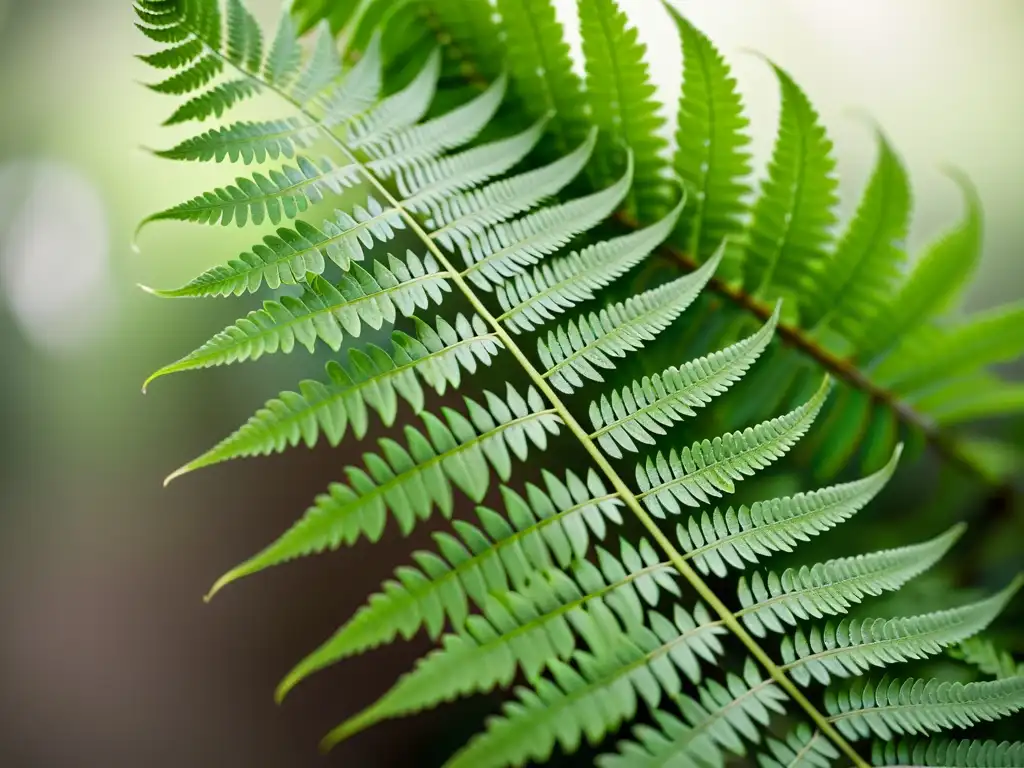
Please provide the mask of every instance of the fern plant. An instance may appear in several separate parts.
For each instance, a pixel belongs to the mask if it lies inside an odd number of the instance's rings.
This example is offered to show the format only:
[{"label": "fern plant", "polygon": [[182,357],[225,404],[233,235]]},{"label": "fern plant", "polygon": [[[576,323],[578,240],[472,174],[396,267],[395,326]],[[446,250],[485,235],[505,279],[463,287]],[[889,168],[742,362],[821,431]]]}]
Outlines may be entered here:
[{"label": "fern plant", "polygon": [[[335,352],[323,379],[280,394],[224,440],[171,475],[298,445],[363,439],[377,426],[401,427],[331,485],[283,536],[220,578],[212,590],[292,559],[432,523],[435,548],[418,552],[352,617],[283,679],[278,699],[320,668],[423,631],[438,645],[384,695],[324,738],[328,747],[374,724],[473,693],[516,686],[507,705],[446,764],[471,768],[545,762],[555,751],[602,744],[604,768],[725,764],[728,754],[757,755],[761,765],[867,765],[865,754],[884,764],[1008,765],[1019,759],[1021,745],[937,739],[932,734],[1005,717],[1024,707],[1024,679],[1018,672],[965,684],[903,675],[898,666],[958,647],[987,628],[1018,589],[1020,578],[988,597],[933,613],[875,618],[849,615],[865,599],[898,589],[941,559],[963,532],[960,525],[915,544],[778,570],[762,563],[848,521],[883,488],[901,456],[893,419],[901,419],[971,463],[924,415],[945,423],[1017,408],[1020,394],[981,369],[1020,351],[1018,308],[942,328],[931,319],[949,304],[977,254],[980,220],[973,193],[967,220],[900,278],[908,195],[905,173],[883,139],[878,168],[844,237],[832,244],[836,185],[830,144],[806,95],[778,66],[783,103],[776,149],[756,201],[748,207],[746,120],[726,63],[708,40],[670,7],[683,39],[685,72],[674,163],[670,161],[637,32],[612,0],[579,3],[586,78],[577,77],[549,0],[433,0],[295,3],[269,42],[240,0],[136,0],[139,28],[157,47],[142,59],[165,74],[152,88],[184,99],[168,122],[227,120],[159,154],[175,160],[261,166],[146,219],[279,227],[248,251],[159,296],[204,297],[274,293],[259,307],[149,378],[305,349]],[[843,397],[865,397],[858,420],[887,419],[871,450],[887,455],[863,478],[747,505],[718,506],[737,484],[789,454],[826,407],[833,387],[821,364],[841,378]],[[697,300],[708,291],[725,295],[763,320],[751,333],[722,332],[719,350],[620,382],[619,374],[669,329],[701,328],[714,306]],[[681,438],[681,427],[758,365],[785,374],[754,404],[761,410],[799,392],[799,403],[709,439]],[[496,360],[502,367],[501,388],[463,395],[459,405],[434,405],[437,396],[464,389]],[[273,121],[231,120],[233,110],[257,95],[274,96],[282,111]],[[778,351],[777,334],[817,361],[813,382]],[[848,429],[827,430],[835,455],[856,449]],[[658,253],[691,268],[671,276],[650,268]],[[365,330],[393,329],[389,344],[357,344]],[[547,452],[539,474],[516,467]],[[322,219],[305,219],[327,201],[337,208]],[[475,520],[462,515],[462,496],[477,504]],[[299,28],[318,30],[309,46],[299,40]]]}]

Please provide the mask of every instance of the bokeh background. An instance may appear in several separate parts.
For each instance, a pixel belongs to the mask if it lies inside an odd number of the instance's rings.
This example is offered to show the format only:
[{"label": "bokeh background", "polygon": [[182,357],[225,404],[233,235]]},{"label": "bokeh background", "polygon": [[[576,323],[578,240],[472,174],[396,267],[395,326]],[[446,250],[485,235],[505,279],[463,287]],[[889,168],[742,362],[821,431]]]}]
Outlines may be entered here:
[{"label": "bokeh background", "polygon": [[[436,764],[477,720],[472,702],[363,735],[325,760],[314,747],[327,728],[374,697],[425,648],[421,643],[401,644],[319,676],[281,709],[270,696],[283,671],[347,617],[411,547],[393,535],[381,548],[359,547],[276,570],[236,586],[207,606],[200,598],[216,576],[278,534],[338,472],[345,457],[329,450],[293,451],[282,456],[211,469],[161,489],[163,475],[225,435],[269,396],[295,383],[294,360],[275,360],[161,381],[144,397],[139,387],[146,375],[244,311],[236,301],[182,304],[150,298],[135,285],[173,286],[250,244],[254,235],[184,225],[156,224],[131,248],[134,226],[143,217],[228,178],[229,169],[184,167],[155,159],[141,148],[169,146],[179,135],[159,128],[169,104],[138,84],[152,75],[132,56],[144,47],[127,0],[0,0],[0,765],[15,768],[82,766],[427,766]],[[873,159],[873,139],[859,110],[877,119],[900,149],[915,181],[916,215],[911,244],[926,242],[959,215],[958,191],[938,170],[947,163],[967,171],[979,188],[987,216],[984,258],[967,301],[972,310],[1022,297],[1024,88],[1024,4],[1018,0],[680,0],[677,5],[731,57],[749,104],[760,161],[770,148],[777,109],[775,81],[748,48],[765,53],[791,71],[820,109],[838,147],[844,210],[851,211]],[[680,57],[674,29],[655,0],[623,0],[650,46],[664,101],[674,105]],[[248,0],[270,22],[281,5],[278,0]],[[892,498],[928,498],[928,488],[918,486]]]}]

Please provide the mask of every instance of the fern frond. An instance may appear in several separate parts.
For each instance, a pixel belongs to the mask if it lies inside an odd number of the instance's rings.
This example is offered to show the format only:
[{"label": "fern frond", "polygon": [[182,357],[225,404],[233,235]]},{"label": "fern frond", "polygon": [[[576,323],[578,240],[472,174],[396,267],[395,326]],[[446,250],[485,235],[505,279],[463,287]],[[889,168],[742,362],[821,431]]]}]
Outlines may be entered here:
[{"label": "fern frond", "polygon": [[275,160],[282,156],[288,158],[294,157],[296,150],[308,148],[319,135],[318,129],[297,117],[285,120],[270,120],[259,122],[241,121],[228,126],[210,130],[198,136],[186,140],[170,149],[157,151],[157,155],[166,159],[179,160],[221,162],[228,158],[232,163],[241,160],[244,164],[263,163],[269,158]]},{"label": "fern frond", "polygon": [[917,679],[900,680],[884,677],[876,683],[856,681],[849,690],[826,691],[826,706],[836,727],[848,738],[866,738],[873,735],[887,740],[898,734],[922,734],[953,728],[965,728],[983,721],[990,721],[1024,709],[1024,676],[995,681],[967,683]]},{"label": "fern frond", "polygon": [[685,677],[696,683],[702,679],[698,657],[712,663],[723,650],[718,638],[722,630],[701,603],[692,614],[678,607],[673,621],[666,620],[652,629],[639,625],[616,630],[611,615],[603,623],[607,628],[597,652],[579,651],[572,656],[573,666],[560,661],[551,664],[551,679],[542,678],[533,690],[519,687],[516,699],[503,707],[503,715],[490,719],[486,731],[473,739],[445,765],[449,768],[493,768],[522,764],[528,759],[546,760],[557,742],[568,753],[577,749],[584,734],[592,744],[636,714],[640,700],[655,710],[665,698],[678,696]]},{"label": "fern frond", "polygon": [[989,374],[978,373],[959,378],[916,396],[913,400],[915,407],[943,426],[951,426],[970,420],[989,418],[1024,412],[1024,385],[1016,382],[1005,382]]},{"label": "fern frond", "polygon": [[842,614],[865,598],[896,589],[934,565],[963,533],[964,526],[960,523],[934,539],[918,544],[826,561],[813,566],[787,569],[781,576],[769,571],[766,577],[756,572],[748,579],[741,576],[738,593],[742,608],[737,614],[751,632],[762,638],[769,632],[783,632],[785,624],[795,625],[799,619],[821,618],[826,615]]},{"label": "fern frond", "polygon": [[[486,227],[505,221],[517,214],[529,210],[560,191],[574,179],[587,163],[596,144],[597,132],[592,130],[584,141],[573,151],[547,165],[496,181],[482,188],[470,190],[436,203],[432,203],[424,210],[420,206],[419,211],[428,215],[427,225],[432,228],[432,237],[447,249],[453,251],[473,235],[482,233]],[[478,167],[479,163],[475,162],[468,167]]]},{"label": "fern frond", "polygon": [[665,120],[659,113],[659,104],[654,98],[655,88],[650,79],[647,65],[644,60],[645,46],[638,41],[636,30],[614,0],[581,0],[578,4],[583,50],[587,70],[586,83],[590,120],[601,130],[602,142],[594,175],[596,183],[603,184],[615,179],[619,157],[618,144],[629,147],[633,153],[636,165],[634,186],[624,202],[624,209],[631,218],[642,221],[651,221],[662,215],[669,200],[666,153],[668,145],[662,134]]},{"label": "fern frond", "polygon": [[665,435],[667,427],[687,417],[696,415],[694,408],[704,407],[742,377],[769,343],[777,323],[781,306],[777,306],[771,318],[753,335],[727,348],[643,379],[592,402],[588,410],[594,431],[591,436],[609,456],[621,458],[621,449],[633,452],[640,451],[638,444],[656,445],[655,435]]},{"label": "fern frond", "polygon": [[805,327],[833,327],[847,339],[857,341],[866,325],[873,322],[890,297],[897,282],[906,257],[903,246],[909,226],[910,204],[910,189],[906,171],[886,137],[877,131],[878,156],[875,168],[857,209],[834,253],[816,279],[816,290],[807,294],[807,303],[803,318]]},{"label": "fern frond", "polygon": [[960,186],[965,199],[966,213],[964,220],[956,227],[942,236],[926,249],[898,290],[865,329],[857,350],[857,359],[864,361],[875,359],[903,338],[908,332],[947,307],[973,270],[980,252],[981,236],[981,209],[977,193],[965,178],[956,175],[955,180]]},{"label": "fern frond", "polygon": [[302,66],[302,51],[294,25],[290,15],[286,12],[281,15],[276,33],[263,66],[263,75],[267,82],[283,89],[287,88],[300,73]]},{"label": "fern frond", "polygon": [[882,384],[899,393],[910,393],[932,387],[936,381],[947,380],[982,369],[994,364],[1012,361],[1024,353],[1024,303],[1017,303],[978,313],[951,327],[911,336],[900,346],[900,354],[887,357],[874,372],[874,378]]},{"label": "fern frond", "polygon": [[233,222],[239,227],[244,227],[249,220],[258,225],[266,219],[276,225],[284,218],[292,219],[324,198],[325,190],[337,194],[358,181],[359,167],[354,164],[336,165],[325,156],[318,163],[302,155],[295,157],[295,165],[285,165],[278,169],[269,170],[267,174],[255,173],[250,177],[237,177],[234,184],[218,188],[146,218],[139,226],[140,230],[150,223],[163,220],[187,221],[196,223],[227,226]]},{"label": "fern frond", "polygon": [[804,93],[784,70],[771,63],[780,83],[782,102],[778,136],[758,200],[754,206],[748,233],[748,245],[745,256],[745,285],[748,290],[770,298],[786,295],[794,296],[799,307],[809,278],[817,275],[822,268],[835,217],[834,209],[837,202],[837,182],[834,176],[835,161],[832,156],[832,145],[820,123],[819,117]]},{"label": "fern frond", "polygon": [[501,17],[509,70],[524,109],[536,117],[552,111],[555,115],[552,128],[561,154],[578,144],[587,133],[586,100],[579,77],[574,72],[569,48],[551,0],[497,0],[497,9]]},{"label": "fern frond", "polygon": [[701,292],[720,262],[720,254],[694,272],[593,313],[582,316],[548,332],[547,337],[538,339],[538,354],[545,369],[544,376],[555,389],[569,394],[584,384],[584,379],[600,382],[605,381],[598,368],[609,369],[616,367],[611,358],[620,358],[643,347],[679,317]]},{"label": "fern frond", "polygon": [[329,382],[303,381],[298,392],[283,392],[264,406],[241,427],[210,450],[172,474],[172,478],[197,469],[237,458],[278,453],[301,442],[313,448],[322,432],[330,446],[338,446],[350,425],[355,437],[362,438],[369,428],[369,410],[375,411],[385,426],[393,424],[398,413],[399,399],[405,400],[418,415],[424,409],[425,395],[420,379],[439,395],[460,384],[463,372],[473,374],[479,365],[488,365],[501,349],[501,343],[479,317],[458,315],[452,324],[438,317],[435,329],[415,317],[416,337],[394,330],[391,354],[376,346],[349,350],[347,367],[331,360],[325,367]]},{"label": "fern frond", "polygon": [[758,759],[759,768],[830,768],[840,756],[839,752],[820,731],[814,730],[805,724],[801,724],[782,741],[770,738],[766,740],[766,744],[772,755],[761,754]]},{"label": "fern frond", "polygon": [[701,688],[697,700],[683,694],[675,698],[684,719],[660,710],[655,712],[657,727],[639,726],[634,731],[636,741],[620,743],[618,754],[600,756],[595,764],[601,768],[659,768],[663,766],[725,766],[725,751],[740,755],[746,754],[743,737],[757,743],[765,731],[772,713],[785,714],[786,695],[769,679],[763,681],[759,668],[750,658],[744,664],[742,675],[728,674],[724,685],[711,680]]},{"label": "fern frond", "polygon": [[828,395],[830,384],[827,378],[811,399],[791,412],[740,432],[733,432],[714,439],[696,443],[679,451],[673,450],[666,454],[660,453],[636,466],[636,479],[641,491],[639,497],[653,516],[660,518],[681,513],[681,505],[695,507],[708,502],[710,497],[734,492],[736,482],[752,474],[785,455],[810,427]]},{"label": "fern frond", "polygon": [[227,47],[226,51],[228,60],[245,71],[254,74],[258,72],[263,59],[263,41],[262,30],[252,15],[245,7],[241,0],[228,0]]},{"label": "fern frond", "polygon": [[385,323],[392,324],[398,315],[408,317],[416,311],[442,301],[444,292],[449,291],[449,274],[440,269],[431,255],[423,260],[408,250],[403,261],[389,254],[388,264],[373,262],[372,273],[353,263],[336,285],[319,276],[310,276],[301,297],[284,296],[279,300],[269,300],[235,324],[228,327],[191,353],[151,375],[144,386],[166,374],[259,359],[265,354],[290,353],[298,343],[312,353],[319,340],[337,352],[346,336],[358,337],[365,325],[377,330]]},{"label": "fern frond", "polygon": [[352,261],[363,261],[366,250],[378,243],[386,243],[394,238],[396,230],[404,230],[405,224],[398,212],[383,208],[372,195],[365,206],[355,206],[350,214],[336,209],[333,219],[324,220],[321,230],[301,220],[296,220],[292,229],[280,227],[274,235],[265,236],[262,244],[258,244],[226,264],[211,268],[178,289],[166,290],[146,289],[156,295],[168,298],[241,295],[258,291],[264,284],[271,289],[304,282],[308,275],[322,275],[329,259],[344,271],[349,271]]},{"label": "fern frond", "polygon": [[806,635],[800,630],[791,638],[785,637],[780,651],[788,671],[799,684],[808,685],[813,679],[828,685],[833,676],[846,677],[861,675],[872,667],[885,667],[905,660],[922,658],[939,653],[943,648],[962,641],[986,628],[998,615],[1024,582],[1024,577],[1018,577],[1012,584],[992,597],[972,604],[912,617],[885,619],[844,620],[838,626],[828,625],[822,630],[813,627]]},{"label": "fern frond", "polygon": [[175,110],[163,124],[169,126],[191,121],[204,121],[210,118],[219,118],[234,106],[260,93],[260,84],[248,79],[240,79],[222,82],[191,98]]},{"label": "fern frond", "polygon": [[[644,623],[644,605],[655,605],[662,590],[679,596],[674,576],[645,540],[636,548],[623,540],[621,558],[632,568],[628,574],[618,557],[598,547],[596,566],[582,560],[576,564],[570,576],[554,568],[532,578],[521,591],[486,594],[481,604],[483,615],[470,615],[463,631],[443,637],[440,648],[426,657],[377,702],[337,728],[328,739],[344,739],[384,719],[407,715],[447,700],[500,686],[507,687],[520,669],[529,682],[536,684],[545,669],[556,670],[577,651],[577,633],[591,648],[601,645],[622,626]],[[651,619],[666,639],[680,631],[665,618]],[[676,618],[686,626],[688,620],[681,614]]]},{"label": "fern frond", "polygon": [[481,290],[488,291],[508,278],[520,273],[543,257],[566,245],[573,237],[595,226],[609,216],[627,193],[632,181],[633,163],[630,155],[626,171],[615,184],[592,194],[563,203],[552,205],[508,222],[498,223],[479,234],[471,233],[458,248],[466,267],[463,275]]},{"label": "fern frond", "polygon": [[703,512],[699,519],[695,516],[677,526],[677,537],[682,548],[701,572],[725,576],[729,567],[741,569],[775,552],[790,552],[802,541],[832,528],[853,516],[877,495],[894,473],[902,450],[898,447],[887,465],[874,474],[859,480],[789,497],[754,503],[750,508],[742,505],[736,512],[730,507],[724,514],[716,508],[713,513]]},{"label": "fern frond", "polygon": [[663,2],[679,31],[683,47],[683,85],[679,103],[674,168],[679,177],[688,185],[691,201],[680,220],[678,241],[699,263],[711,257],[721,242],[741,232],[750,189],[746,180],[751,172],[750,155],[746,148],[750,141],[746,131],[749,122],[744,115],[742,101],[727,64],[715,46],[668,2]]},{"label": "fern frond", "polygon": [[954,649],[950,649],[950,655],[961,659],[966,663],[979,669],[983,674],[1000,679],[1018,676],[1024,676],[1024,664],[1018,664],[1009,653],[996,647],[991,640],[983,637],[972,637],[962,642]]},{"label": "fern frond", "polygon": [[936,740],[906,741],[896,742],[892,741],[876,742],[873,747],[873,763],[879,766],[911,766],[941,768],[1017,768],[1024,764],[1024,742],[1008,742],[959,740]]},{"label": "fern frond", "polygon": [[[416,566],[399,568],[392,579],[336,633],[292,670],[277,689],[279,700],[303,678],[339,660],[392,640],[398,635],[409,638],[423,627],[436,640],[447,623],[461,631],[467,619],[466,605],[469,599],[485,610],[485,621],[507,632],[510,625],[502,612],[505,602],[523,600],[512,593],[497,599],[511,588],[524,591],[537,572],[556,566],[566,568],[589,551],[591,534],[603,540],[609,525],[621,523],[621,501],[609,494],[600,479],[592,470],[585,481],[569,471],[564,481],[545,471],[543,487],[527,483],[525,497],[505,486],[500,489],[506,510],[504,516],[482,506],[477,509],[480,526],[462,520],[453,523],[458,539],[446,533],[435,534],[438,553],[415,552]],[[469,625],[482,631],[479,641],[494,641],[493,635],[477,616]],[[506,642],[501,647],[506,649],[525,646]],[[456,644],[470,642],[467,635],[463,640],[449,640]],[[543,654],[530,652],[534,660]]]},{"label": "fern frond", "polygon": [[659,221],[641,230],[596,243],[549,262],[542,263],[529,272],[515,276],[496,288],[497,299],[504,312],[498,318],[512,333],[531,331],[582,302],[594,298],[597,291],[625,273],[648,256],[671,232],[686,200],[681,199],[674,210]]},{"label": "fern frond", "polygon": [[349,484],[333,483],[297,523],[270,546],[221,577],[211,590],[210,596],[237,579],[302,556],[350,544],[363,535],[373,542],[381,537],[390,509],[404,535],[438,508],[446,518],[452,515],[455,487],[475,501],[481,501],[490,484],[492,469],[504,482],[510,478],[513,457],[524,461],[532,447],[544,451],[549,434],[557,434],[561,420],[532,387],[524,398],[509,386],[505,400],[485,391],[485,406],[465,397],[468,417],[450,408],[442,408],[443,420],[426,411],[421,416],[427,434],[407,425],[405,432],[407,448],[390,439],[380,440],[381,455],[365,454],[365,469],[346,467]]},{"label": "fern frond", "polygon": [[[404,199],[401,204],[408,210],[423,214],[438,212],[436,218],[428,219],[427,225],[432,229],[431,236],[444,242],[442,233],[437,227],[443,217],[442,211],[454,210],[467,198],[475,199],[493,187],[509,183],[510,179],[503,179],[482,188],[478,185],[504,173],[519,163],[535,146],[543,134],[548,118],[542,118],[526,129],[509,137],[416,164],[409,168],[400,170],[396,175],[396,185]],[[491,220],[494,224],[506,217],[500,217]]]}]

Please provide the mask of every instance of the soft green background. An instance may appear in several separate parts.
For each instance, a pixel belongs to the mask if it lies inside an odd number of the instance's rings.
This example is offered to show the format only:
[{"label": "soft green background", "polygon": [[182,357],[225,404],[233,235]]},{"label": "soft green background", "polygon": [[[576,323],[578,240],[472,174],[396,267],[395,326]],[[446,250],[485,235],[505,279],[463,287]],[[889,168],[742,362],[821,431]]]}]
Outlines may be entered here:
[{"label": "soft green background", "polygon": [[[276,572],[205,608],[198,598],[216,575],[277,533],[338,470],[343,457],[324,451],[215,470],[161,490],[163,474],[206,447],[271,394],[295,381],[279,361],[160,381],[145,398],[138,389],[146,373],[186,351],[243,310],[239,302],[162,302],[138,291],[135,283],[172,286],[252,243],[254,234],[160,223],[141,235],[138,255],[130,250],[134,225],[145,215],[233,176],[232,169],[174,165],[152,158],[140,148],[169,146],[182,134],[158,127],[171,105],[138,84],[154,76],[131,56],[145,47],[126,0],[0,0],[0,642],[0,764],[7,766],[290,766],[323,764],[312,751],[318,736],[348,710],[345,697],[367,702],[383,671],[398,672],[416,650],[399,650],[313,688],[315,695],[278,711],[270,702],[271,687],[289,664],[353,609],[365,591],[404,550],[348,553]],[[926,241],[960,215],[957,191],[937,169],[952,163],[976,181],[987,210],[986,252],[969,303],[976,308],[1021,297],[1020,243],[1024,240],[1024,153],[1021,146],[1024,111],[1024,3],[1019,0],[692,0],[678,5],[730,55],[750,106],[760,160],[769,150],[777,108],[775,81],[748,48],[767,54],[790,70],[820,108],[836,142],[847,212],[869,171],[874,151],[862,110],[877,119],[902,151],[914,178],[918,213],[911,243]],[[640,25],[667,101],[674,105],[679,55],[674,31],[655,0],[621,0]],[[333,765],[427,765],[416,743],[384,730],[335,755]],[[250,0],[268,20],[279,5],[275,0]],[[315,582],[318,605],[304,589]]]}]

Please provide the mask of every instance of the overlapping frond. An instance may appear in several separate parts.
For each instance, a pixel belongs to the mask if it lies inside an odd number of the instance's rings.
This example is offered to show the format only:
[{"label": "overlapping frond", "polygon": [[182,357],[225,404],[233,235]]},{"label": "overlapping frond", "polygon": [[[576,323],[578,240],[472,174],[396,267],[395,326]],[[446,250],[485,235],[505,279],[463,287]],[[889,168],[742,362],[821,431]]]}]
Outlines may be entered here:
[{"label": "overlapping frond", "polygon": [[689,188],[691,203],[681,216],[678,241],[697,261],[703,261],[711,256],[723,240],[737,235],[742,231],[750,188],[746,180],[751,171],[750,157],[746,147],[750,141],[745,131],[748,123],[744,115],[741,99],[727,64],[715,46],[671,5],[663,3],[679,30],[683,47],[683,87],[679,103],[674,170]]},{"label": "overlapping frond", "polygon": [[602,131],[602,143],[592,174],[599,183],[606,183],[614,179],[621,162],[617,142],[630,147],[634,153],[636,167],[634,185],[623,206],[628,215],[642,221],[652,221],[664,212],[670,190],[666,179],[668,143],[662,133],[664,123],[644,59],[645,46],[638,41],[637,31],[614,0],[580,0],[578,4],[583,50],[587,70],[586,85],[590,121]]},{"label": "overlapping frond", "polygon": [[937,740],[876,742],[873,752],[873,763],[882,766],[921,766],[939,768],[1014,768],[1024,763],[1024,742],[1009,742],[958,740]]},{"label": "overlapping frond", "polygon": [[718,766],[725,764],[725,751],[740,755],[746,754],[743,738],[759,743],[773,712],[784,714],[786,695],[769,680],[763,680],[759,668],[750,658],[744,664],[742,676],[729,673],[724,685],[712,680],[701,688],[697,700],[686,695],[675,698],[683,718],[661,711],[654,713],[658,728],[640,726],[635,729],[636,741],[620,744],[618,754],[601,756],[596,763],[601,768],[657,768],[661,766],[705,765]]},{"label": "overlapping frond", "polygon": [[840,756],[839,752],[821,732],[802,723],[782,741],[770,738],[766,740],[766,745],[771,754],[760,754],[758,763],[761,768],[830,768]]},{"label": "overlapping frond", "polygon": [[745,576],[740,578],[738,593],[742,608],[738,613],[749,630],[758,636],[784,631],[784,625],[796,625],[797,621],[844,613],[853,605],[860,602],[866,597],[897,589],[935,564],[963,533],[963,525],[957,525],[934,539],[919,544],[831,560],[806,567],[786,569],[780,576],[771,571],[765,576],[755,572],[748,580]]},{"label": "overlapping frond", "polygon": [[354,263],[335,285],[318,276],[310,276],[300,297],[284,296],[279,300],[267,300],[263,306],[217,334],[190,354],[154,373],[145,383],[171,373],[258,359],[265,354],[290,353],[298,343],[312,353],[319,341],[337,352],[346,337],[358,337],[365,326],[375,329],[394,322],[399,315],[408,317],[416,311],[442,301],[445,292],[451,290],[448,281],[451,275],[440,268],[432,256],[422,260],[409,250],[403,260],[389,254],[388,262],[375,261],[369,271]]},{"label": "overlapping frond", "polygon": [[851,738],[876,736],[882,739],[892,739],[895,734],[925,734],[957,727],[965,728],[982,721],[990,721],[1024,709],[1024,678],[1018,677],[988,682],[961,683],[938,680],[909,679],[901,680],[884,677],[877,682],[857,681],[850,688],[826,694],[826,704],[832,721],[843,734]]},{"label": "overlapping frond", "polygon": [[800,683],[806,685],[814,679],[827,685],[833,676],[843,677],[858,676],[873,667],[885,667],[898,662],[932,655],[985,629],[1020,588],[1022,579],[1018,578],[1004,590],[988,599],[956,608],[906,618],[845,620],[837,626],[827,625],[824,629],[812,628],[807,634],[799,630],[792,638],[786,637],[782,645],[781,654],[787,670]]},{"label": "overlapping frond", "polygon": [[784,70],[772,64],[783,94],[778,136],[758,200],[754,205],[748,233],[749,242],[746,251],[744,284],[748,290],[772,298],[782,295],[792,296],[799,306],[807,290],[808,278],[814,278],[822,268],[836,218],[834,210],[837,200],[837,182],[834,176],[835,161],[832,156],[832,145],[806,95]]},{"label": "overlapping frond", "polygon": [[661,452],[636,466],[636,481],[641,491],[639,497],[653,515],[660,518],[681,513],[683,507],[697,507],[715,497],[735,491],[735,483],[782,457],[809,429],[826,398],[830,385],[827,379],[811,399],[791,412],[749,428],[697,443],[678,451],[674,449],[666,454]]},{"label": "overlapping frond", "polygon": [[437,509],[446,517],[452,516],[455,489],[480,502],[491,483],[492,473],[507,482],[511,474],[513,459],[525,460],[532,449],[544,451],[550,435],[558,433],[561,418],[544,404],[536,390],[529,389],[525,398],[510,386],[504,399],[485,391],[485,406],[465,397],[466,415],[450,408],[442,408],[442,419],[427,411],[422,414],[423,431],[408,425],[405,429],[405,445],[388,438],[379,441],[380,453],[364,455],[364,467],[346,467],[347,483],[333,483],[295,525],[262,552],[220,577],[211,594],[230,582],[295,558],[348,544],[364,536],[373,542],[381,537],[390,511],[405,534]]},{"label": "overlapping frond", "polygon": [[894,474],[901,450],[897,449],[886,466],[872,475],[855,481],[811,492],[741,507],[737,510],[730,508],[723,514],[717,507],[713,513],[704,512],[677,526],[677,536],[681,546],[701,572],[724,576],[729,567],[740,569],[778,551],[790,552],[800,543],[849,519],[874,498]]},{"label": "overlapping frond", "polygon": [[[591,535],[603,540],[610,525],[621,523],[621,501],[608,493],[597,474],[590,471],[585,481],[569,471],[564,480],[545,472],[542,485],[527,484],[524,496],[503,485],[504,515],[485,507],[478,507],[479,525],[457,520],[453,525],[459,538],[443,533],[434,535],[438,551],[415,553],[416,567],[404,566],[336,633],[288,674],[277,691],[280,698],[310,673],[346,657],[392,640],[397,634],[408,638],[422,627],[435,639],[447,624],[461,631],[469,618],[467,608],[469,600],[485,611],[485,624],[475,615],[466,628],[482,630],[479,642],[495,641],[493,627],[507,632],[516,613],[506,614],[509,604],[524,600],[508,590],[526,590],[537,572],[550,570],[553,575],[589,553]],[[540,651],[530,650],[531,658],[543,657]],[[531,647],[507,642],[510,649]],[[495,642],[504,652],[509,649]],[[457,643],[471,642],[467,637]],[[543,589],[542,583],[532,589]]]},{"label": "overlapping frond", "polygon": [[569,393],[583,385],[585,379],[598,382],[605,381],[600,369],[614,369],[613,360],[640,349],[668,327],[694,301],[717,267],[721,259],[713,259],[696,271],[601,310],[581,317],[549,332],[546,337],[538,340],[538,354],[545,369],[544,375],[556,390]]}]

